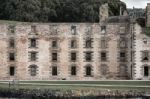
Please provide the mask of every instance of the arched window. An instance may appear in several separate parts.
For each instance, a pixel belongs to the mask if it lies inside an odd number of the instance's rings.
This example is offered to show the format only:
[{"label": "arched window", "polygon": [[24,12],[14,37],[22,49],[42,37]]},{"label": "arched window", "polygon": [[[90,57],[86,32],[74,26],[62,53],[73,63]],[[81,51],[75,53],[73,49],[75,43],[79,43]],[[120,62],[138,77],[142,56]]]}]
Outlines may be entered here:
[{"label": "arched window", "polygon": [[30,70],[30,75],[32,76],[36,76],[37,72],[37,67],[38,69],[37,65],[31,65],[29,66]]}]

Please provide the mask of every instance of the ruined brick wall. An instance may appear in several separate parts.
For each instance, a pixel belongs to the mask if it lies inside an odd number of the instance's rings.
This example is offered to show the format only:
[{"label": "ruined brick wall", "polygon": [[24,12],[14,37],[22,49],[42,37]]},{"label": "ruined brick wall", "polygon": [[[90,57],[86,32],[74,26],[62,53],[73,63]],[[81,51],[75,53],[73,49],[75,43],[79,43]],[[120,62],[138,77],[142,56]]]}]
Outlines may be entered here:
[{"label": "ruined brick wall", "polygon": [[146,26],[149,27],[150,27],[150,3],[147,4],[146,13]]},{"label": "ruined brick wall", "polygon": [[[146,80],[150,79],[150,73],[149,75],[150,71],[150,37],[146,36],[142,31],[141,25],[140,27],[138,24],[135,24],[134,27],[134,42],[133,40],[134,47],[133,45],[134,51],[134,62],[133,60],[134,66],[134,70],[133,68],[134,72],[133,70],[134,74],[133,79],[142,79]],[[147,70],[144,70],[144,69],[145,67],[149,69]],[[145,71],[145,73],[143,72]]]},{"label": "ruined brick wall", "polygon": [[99,10],[100,11],[99,14],[99,21],[101,24],[106,23],[107,19],[109,16],[109,9],[108,11],[109,8],[107,3],[106,3],[102,5]]},{"label": "ruined brick wall", "polygon": [[[128,79],[130,72],[129,73],[130,64],[130,37],[128,36],[130,33],[129,25],[126,23],[108,23],[104,25],[97,23],[54,23],[46,24],[34,23],[28,24],[18,23],[14,25],[8,24],[0,24],[0,59],[0,79],[5,79],[9,80],[9,79],[32,80],[60,80],[64,79],[69,80],[89,80],[112,79]],[[30,47],[30,42],[32,38],[36,38],[36,47]],[[76,75],[71,75],[71,67],[76,65]],[[91,60],[86,60],[85,52],[91,52]],[[11,61],[9,59],[9,53],[15,53],[15,60]],[[36,52],[36,60],[31,61],[31,52]],[[86,67],[91,67],[91,74],[86,76]],[[52,68],[57,66],[57,75],[52,75]],[[14,39],[15,43],[15,47],[10,47],[9,44],[11,39]],[[73,40],[77,41],[75,48],[71,48],[71,41]],[[74,61],[71,60],[71,53],[76,53],[76,60]],[[125,59],[120,60],[120,52],[125,52]],[[55,61],[52,60],[52,53],[57,53],[57,60]],[[89,39],[91,40],[91,47],[87,47],[85,42]],[[52,42],[57,40],[57,47],[55,48],[52,47]],[[122,40],[126,40],[126,44],[122,43],[124,47],[120,47],[120,43]],[[15,67],[13,76],[13,72],[10,73],[11,70],[12,72]],[[36,70],[31,66],[36,67]],[[33,74],[30,74],[32,70]],[[102,46],[102,41],[104,41],[103,44]],[[36,71],[36,74],[33,73]]]}]

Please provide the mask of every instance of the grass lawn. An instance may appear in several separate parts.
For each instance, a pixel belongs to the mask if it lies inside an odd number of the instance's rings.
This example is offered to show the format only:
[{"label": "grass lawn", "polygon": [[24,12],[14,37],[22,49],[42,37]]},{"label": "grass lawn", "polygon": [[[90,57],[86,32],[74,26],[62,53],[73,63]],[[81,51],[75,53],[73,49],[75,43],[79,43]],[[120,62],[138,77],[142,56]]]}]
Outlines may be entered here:
[{"label": "grass lawn", "polygon": [[[16,88],[33,89],[51,89],[58,90],[56,89],[63,90],[67,90],[72,89],[77,90],[84,89],[82,90],[86,89],[103,90],[109,90],[107,89],[114,90],[135,90],[146,91],[150,91],[150,81],[20,81],[18,85],[16,85]],[[9,88],[9,85],[7,81],[1,81],[0,84],[0,88]],[[11,87],[13,87],[12,85]]]}]

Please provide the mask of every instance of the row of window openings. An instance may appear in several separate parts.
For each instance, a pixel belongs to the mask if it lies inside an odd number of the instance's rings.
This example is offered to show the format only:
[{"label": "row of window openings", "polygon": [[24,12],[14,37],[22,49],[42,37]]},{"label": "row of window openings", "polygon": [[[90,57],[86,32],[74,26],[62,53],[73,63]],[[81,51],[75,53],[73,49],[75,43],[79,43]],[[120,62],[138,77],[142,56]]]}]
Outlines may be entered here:
[{"label": "row of window openings", "polygon": [[[36,76],[37,72],[37,66],[34,66],[34,65],[30,67],[30,75],[32,76]],[[92,68],[89,66],[88,65],[85,69],[87,70],[85,70],[86,72],[86,76],[91,76],[92,74]],[[58,74],[58,70],[57,66],[53,66],[52,69],[52,74],[53,76],[57,76]],[[148,66],[144,66],[144,76],[149,76],[150,74],[149,68],[150,69]],[[72,66],[71,69],[71,75],[75,75],[73,76],[77,75],[77,67],[76,66]],[[15,67],[11,67],[10,66],[9,71],[10,76],[14,76],[15,74]]]},{"label": "row of window openings", "polygon": [[[85,54],[85,60],[88,61],[92,61],[93,56],[93,52],[84,52]],[[30,54],[30,61],[36,61],[37,60],[37,56],[38,52],[29,52]],[[77,61],[77,52],[72,52],[70,55],[70,60],[73,61]],[[107,61],[107,52],[101,52],[101,61]],[[126,53],[124,52],[120,52],[120,61],[126,61]],[[58,54],[59,53],[56,52],[52,53],[52,61],[58,61]],[[9,53],[9,60],[11,61],[15,61],[15,53]]]},{"label": "row of window openings", "polygon": [[[88,38],[90,39],[85,40],[85,48],[92,48],[93,43],[93,39],[92,38]],[[35,38],[31,38],[30,41],[30,47],[37,47],[37,39]],[[101,48],[106,48],[107,46],[107,41],[104,39],[102,39],[101,42]],[[70,47],[72,48],[76,48],[77,46],[77,41],[75,40],[71,40],[71,44]],[[14,39],[10,39],[9,44],[10,47],[13,48],[15,47],[15,40]],[[119,46],[123,48],[126,47],[126,41],[125,40],[121,40],[119,44]],[[59,41],[55,40],[53,41],[52,42],[52,48],[57,48],[58,46],[58,42]]]},{"label": "row of window openings", "polygon": [[[92,58],[93,54],[92,53],[94,52],[85,52],[85,60],[88,61],[92,61]],[[77,53],[75,52],[73,52],[69,55],[71,55],[70,60],[73,61],[77,61]],[[107,61],[107,53],[105,52],[101,52],[101,61]],[[121,52],[120,55],[120,61],[126,61],[126,56],[124,52]],[[52,53],[52,61],[58,61],[58,54],[56,53]],[[31,53],[31,61],[35,61],[37,59],[36,56],[36,52],[32,52],[34,53]],[[32,56],[32,54],[33,54],[33,55]]]},{"label": "row of window openings", "polygon": [[[31,77],[32,76],[36,76],[37,72],[37,66],[35,65],[31,66],[30,67],[30,71],[29,69],[30,72]],[[89,66],[88,65],[85,69],[86,73],[86,76],[92,76],[92,68]],[[71,68],[71,72],[69,73],[73,76],[76,76],[77,74],[77,67],[76,66],[72,66]],[[57,66],[53,66],[52,68],[52,72],[51,72],[53,76],[57,76],[58,74],[58,67]],[[14,76],[15,74],[15,67],[10,67],[9,72],[10,76]]]},{"label": "row of window openings", "polygon": [[[85,40],[85,48],[92,48],[93,43],[92,39],[87,39],[89,40]],[[31,40],[30,38],[30,47],[37,47],[37,43],[36,39],[32,38]],[[77,41],[75,40],[71,40],[71,44],[70,47],[72,48],[76,48],[77,46]],[[124,40],[120,41],[119,45],[121,48],[125,48],[126,46],[126,42],[127,41]],[[105,40],[101,40],[101,48],[106,48],[107,46],[107,41]],[[54,41],[52,41],[52,48],[57,48],[58,46],[58,41],[56,40]],[[12,45],[14,44],[13,42]]]},{"label": "row of window openings", "polygon": [[[71,26],[71,31],[72,35],[76,35],[77,33],[77,27],[75,26]],[[15,26],[9,26],[9,29],[10,33],[15,33]],[[37,28],[34,24],[32,27],[31,25],[31,31],[32,33],[36,33],[37,31],[36,27]],[[91,33],[92,32],[92,28],[91,27],[87,27],[85,30],[87,34]],[[105,33],[106,31],[106,26],[101,26],[101,33]],[[57,28],[55,28],[55,33],[56,31],[55,35],[57,32]]]}]

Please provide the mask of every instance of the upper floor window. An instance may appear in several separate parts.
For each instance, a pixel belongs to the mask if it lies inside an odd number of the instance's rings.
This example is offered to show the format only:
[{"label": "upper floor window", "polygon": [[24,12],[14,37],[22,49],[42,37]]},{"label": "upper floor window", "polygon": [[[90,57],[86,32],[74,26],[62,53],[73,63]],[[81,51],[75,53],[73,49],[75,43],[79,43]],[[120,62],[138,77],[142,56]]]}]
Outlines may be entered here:
[{"label": "upper floor window", "polygon": [[85,32],[87,35],[91,34],[92,30],[92,27],[88,26],[85,28]]},{"label": "upper floor window", "polygon": [[74,52],[71,52],[71,61],[76,61],[77,57],[76,53],[77,54],[78,53]]},{"label": "upper floor window", "polygon": [[125,60],[126,62],[126,53],[124,52],[120,52],[120,61],[124,62]]},{"label": "upper floor window", "polygon": [[15,33],[15,26],[14,25],[10,25],[8,28],[10,33],[13,33],[11,34]]},{"label": "upper floor window", "polygon": [[101,48],[107,48],[107,42],[105,38],[102,38],[101,41]]},{"label": "upper floor window", "polygon": [[143,51],[142,54],[142,61],[149,61],[149,52],[147,51]]},{"label": "upper floor window", "polygon": [[12,37],[9,41],[9,46],[10,48],[14,48],[15,46],[15,41]]},{"label": "upper floor window", "polygon": [[36,33],[36,26],[34,25],[31,26],[31,31],[32,33]]},{"label": "upper floor window", "polygon": [[92,41],[93,43],[92,38],[87,38],[85,41],[85,47],[88,48],[92,48]]},{"label": "upper floor window", "polygon": [[31,52],[30,53],[30,60],[32,61],[36,61],[37,59],[37,52],[33,52],[35,51]]},{"label": "upper floor window", "polygon": [[49,27],[50,33],[51,35],[55,35],[55,36],[59,34],[59,28],[57,24],[53,25],[50,25]]},{"label": "upper floor window", "polygon": [[52,55],[52,61],[57,61],[58,60],[58,56],[57,52],[53,52]]},{"label": "upper floor window", "polygon": [[102,34],[106,33],[106,26],[101,26],[101,32]]},{"label": "upper floor window", "polygon": [[30,70],[30,75],[32,76],[36,76],[37,74],[37,66],[35,65],[30,65],[29,68],[30,68],[29,72]]},{"label": "upper floor window", "polygon": [[124,34],[125,32],[125,28],[126,27],[122,26],[120,28],[120,32],[119,30],[120,34]]},{"label": "upper floor window", "polygon": [[101,61],[107,61],[107,53],[105,52],[101,52]]},{"label": "upper floor window", "polygon": [[126,46],[127,41],[123,38],[121,38],[119,44],[120,48],[125,48]]},{"label": "upper floor window", "polygon": [[58,46],[58,42],[59,41],[55,40],[53,41],[52,42],[52,48],[57,48]]},{"label": "upper floor window", "polygon": [[85,60],[88,61],[92,61],[92,52],[85,52]]},{"label": "upper floor window", "polygon": [[37,47],[37,39],[35,38],[31,38],[30,41],[30,47]]},{"label": "upper floor window", "polygon": [[9,54],[9,60],[11,61],[15,61],[15,54],[16,53],[12,52],[10,53]]},{"label": "upper floor window", "polygon": [[77,41],[75,40],[71,40],[71,48],[76,48],[77,46]]},{"label": "upper floor window", "polygon": [[76,26],[71,26],[71,31],[72,35],[76,35],[77,33]]}]

